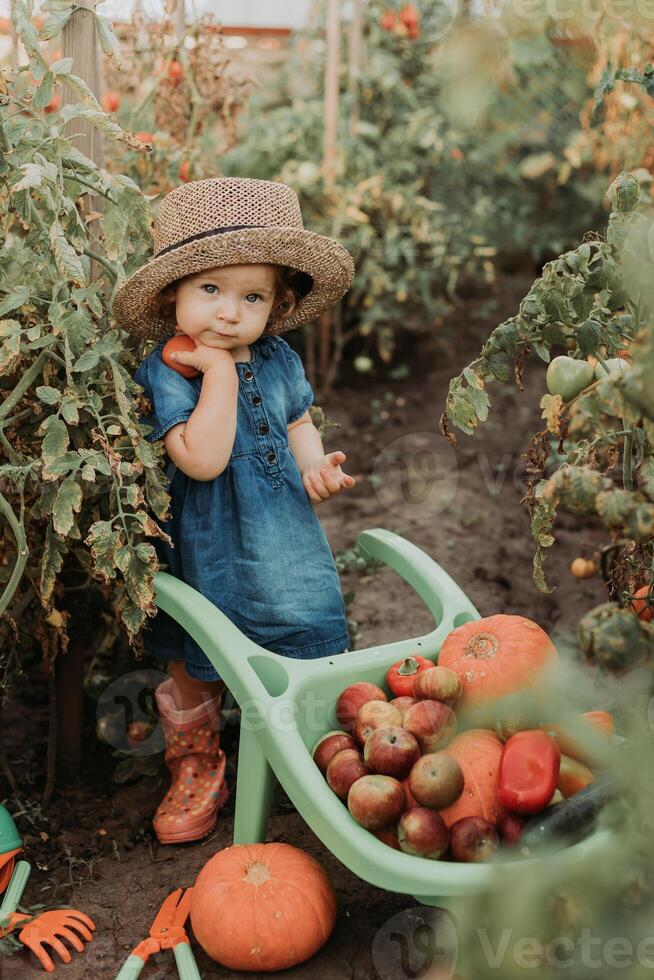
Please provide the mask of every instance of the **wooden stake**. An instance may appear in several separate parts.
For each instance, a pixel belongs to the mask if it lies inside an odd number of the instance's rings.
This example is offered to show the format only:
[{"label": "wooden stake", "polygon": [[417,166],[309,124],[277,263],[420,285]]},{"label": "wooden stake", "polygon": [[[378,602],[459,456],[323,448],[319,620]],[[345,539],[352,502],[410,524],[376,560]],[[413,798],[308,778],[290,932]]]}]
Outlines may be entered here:
[{"label": "wooden stake", "polygon": [[[99,49],[95,24],[93,0],[77,0],[77,8],[62,31],[62,56],[73,58],[73,72],[84,80],[98,100],[101,86]],[[104,156],[101,132],[90,123],[81,118],[75,118],[63,126],[63,136],[75,133],[74,145],[101,168],[104,162]],[[90,192],[83,197],[81,211],[85,214],[104,211],[104,198]],[[62,87],[62,105],[79,102],[79,95],[64,83]],[[100,222],[96,219],[87,224],[90,235],[101,236]],[[91,260],[91,280],[97,279],[99,271],[98,264]]]},{"label": "wooden stake", "polygon": [[185,0],[178,0],[175,15],[175,36],[178,41],[184,37],[186,25],[185,14]]},{"label": "wooden stake", "polygon": [[339,79],[340,47],[340,0],[328,0],[326,45],[327,49],[325,75],[324,137],[323,150],[323,173],[326,189],[330,190],[333,186],[335,177],[335,165],[338,123]]},{"label": "wooden stake", "polygon": [[353,0],[352,15],[349,36],[349,68],[348,87],[351,97],[350,132],[355,133],[359,119],[359,91],[362,66],[362,39],[363,17],[363,0]]}]

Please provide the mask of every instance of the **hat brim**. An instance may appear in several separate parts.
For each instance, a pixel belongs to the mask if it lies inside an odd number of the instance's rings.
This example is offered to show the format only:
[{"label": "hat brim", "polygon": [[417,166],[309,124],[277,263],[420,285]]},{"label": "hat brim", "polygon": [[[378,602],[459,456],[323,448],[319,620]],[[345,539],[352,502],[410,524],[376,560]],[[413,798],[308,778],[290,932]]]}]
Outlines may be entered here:
[{"label": "hat brim", "polygon": [[215,267],[239,264],[271,263],[290,267],[310,276],[313,284],[309,292],[301,299],[290,317],[268,323],[267,333],[280,333],[300,324],[310,322],[341,299],[350,287],[354,274],[354,262],[345,248],[334,239],[297,227],[268,227],[220,233],[191,242],[163,255],[152,259],[116,288],[112,302],[112,313],[122,328],[136,336],[158,340],[171,334],[171,324],[161,316],[157,297],[160,291],[175,280]]}]

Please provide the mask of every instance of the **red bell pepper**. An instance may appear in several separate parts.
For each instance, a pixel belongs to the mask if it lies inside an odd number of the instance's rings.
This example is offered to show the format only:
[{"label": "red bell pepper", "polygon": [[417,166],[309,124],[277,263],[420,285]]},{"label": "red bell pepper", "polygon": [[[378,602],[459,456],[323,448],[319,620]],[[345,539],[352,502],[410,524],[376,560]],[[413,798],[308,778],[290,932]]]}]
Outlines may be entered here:
[{"label": "red bell pepper", "polygon": [[392,693],[394,697],[407,696],[413,696],[413,682],[416,675],[424,670],[434,667],[433,661],[416,654],[397,661],[388,670],[386,676],[386,684]]},{"label": "red bell pepper", "polygon": [[539,730],[518,731],[505,744],[500,761],[498,781],[498,799],[508,810],[518,813],[537,813],[547,806],[556,788],[559,771],[561,755],[557,742],[546,732]]}]

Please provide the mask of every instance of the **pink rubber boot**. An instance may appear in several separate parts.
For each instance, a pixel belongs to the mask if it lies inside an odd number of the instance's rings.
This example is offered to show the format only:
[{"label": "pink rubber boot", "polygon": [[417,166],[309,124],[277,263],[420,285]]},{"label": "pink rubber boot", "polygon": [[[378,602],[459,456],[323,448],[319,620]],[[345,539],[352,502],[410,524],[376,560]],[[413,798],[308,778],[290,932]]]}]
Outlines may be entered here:
[{"label": "pink rubber boot", "polygon": [[174,681],[172,677],[158,686],[155,693],[160,718],[163,726],[166,746],[164,759],[172,775],[171,787],[159,806],[153,819],[154,830],[161,843],[177,843],[198,840],[207,835],[215,825],[218,812],[228,798],[229,793],[225,778],[226,756],[219,744],[218,724],[223,694],[192,709],[179,710],[173,697]]}]

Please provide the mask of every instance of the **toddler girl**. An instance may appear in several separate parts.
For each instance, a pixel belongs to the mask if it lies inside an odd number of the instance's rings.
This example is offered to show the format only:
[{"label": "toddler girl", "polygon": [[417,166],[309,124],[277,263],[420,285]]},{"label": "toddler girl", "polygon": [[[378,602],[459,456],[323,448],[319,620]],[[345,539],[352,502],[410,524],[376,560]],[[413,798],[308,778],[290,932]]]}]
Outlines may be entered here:
[{"label": "toddler girl", "polygon": [[[356,484],[341,468],[344,452],[326,453],[308,410],[314,398],[298,355],[280,335],[290,328],[310,321],[338,301],[350,286],[355,266],[340,243],[304,229],[296,192],[282,183],[243,178],[217,178],[187,183],[163,197],[154,222],[154,257],[117,289],[112,310],[121,326],[138,336],[160,341],[134,373],[154,411],[142,420],[153,427],[148,440],[164,439],[171,499],[170,518],[162,525],[173,541],[173,549],[155,538],[158,557],[168,570],[210,599],[254,642],[281,655],[306,659],[346,652],[348,636],[343,597],[331,550],[313,506]],[[173,781],[152,822],[161,843],[196,840],[209,833],[226,798],[225,755],[219,744],[219,718],[225,685],[200,647],[161,609],[143,634],[147,652],[167,661],[171,677],[157,688],[156,697],[166,741],[165,759]],[[193,338],[196,348],[173,356],[182,373],[162,361],[163,346],[176,333]]]}]

